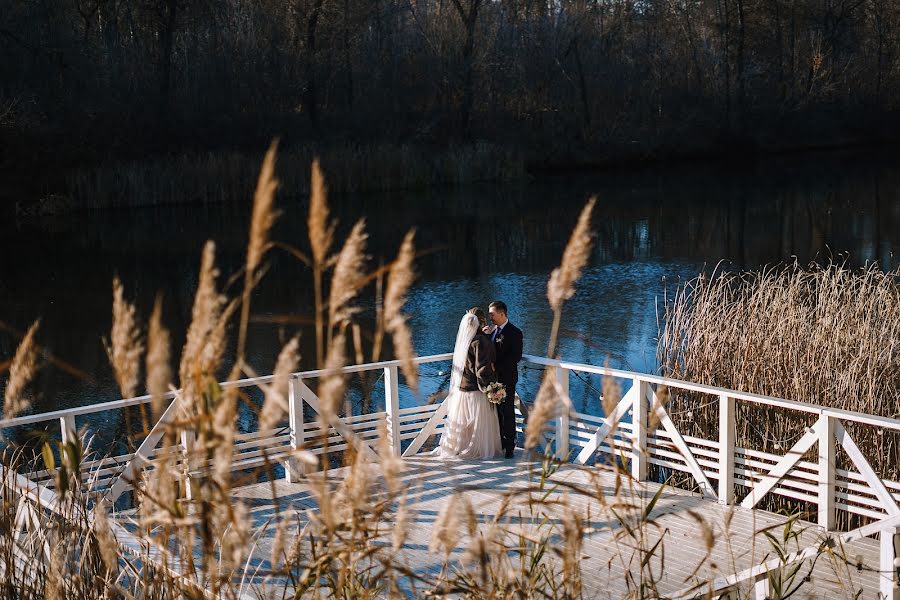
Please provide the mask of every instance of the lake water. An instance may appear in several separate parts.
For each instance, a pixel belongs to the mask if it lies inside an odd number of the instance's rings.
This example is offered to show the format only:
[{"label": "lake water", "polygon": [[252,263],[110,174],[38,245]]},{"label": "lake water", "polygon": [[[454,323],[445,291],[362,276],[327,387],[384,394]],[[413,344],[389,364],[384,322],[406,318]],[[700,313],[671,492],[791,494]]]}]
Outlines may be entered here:
[{"label": "lake water", "polygon": [[[406,230],[416,227],[418,248],[430,251],[417,262],[419,276],[408,305],[418,354],[451,352],[458,320],[467,308],[502,298],[510,307],[510,319],[525,331],[525,352],[545,353],[551,316],[545,297],[546,279],[558,260],[579,211],[590,193],[598,196],[595,222],[598,238],[591,262],[564,314],[560,355],[565,359],[647,372],[656,370],[657,303],[665,290],[725,260],[731,268],[752,268],[781,261],[823,259],[843,253],[853,265],[876,261],[882,268],[894,268],[900,255],[900,168],[891,157],[872,154],[827,154],[777,159],[735,167],[716,164],[540,178],[524,184],[332,197],[333,214],[340,219],[339,236],[345,234],[357,217],[367,218],[373,264],[392,259]],[[24,330],[33,319],[42,318],[39,341],[56,356],[90,376],[78,378],[46,364],[34,387],[37,412],[117,399],[118,395],[101,341],[111,326],[111,278],[117,273],[146,319],[157,291],[164,293],[164,318],[179,349],[189,317],[201,247],[206,239],[217,240],[222,273],[231,274],[242,264],[252,189],[243,197],[218,206],[181,206],[88,213],[0,223],[0,244],[7,259],[0,264],[0,360],[11,358],[17,340],[8,329]],[[254,322],[249,335],[249,358],[259,373],[270,373],[281,342],[298,330],[303,332],[304,369],[312,367],[312,328],[301,324],[312,312],[311,278],[305,266],[283,254],[272,254],[271,267],[253,299]],[[277,200],[283,213],[272,237],[306,249],[306,200],[285,190]],[[597,382],[573,381],[573,397],[582,410],[597,413]],[[423,367],[423,393],[432,392],[445,382],[446,364]],[[538,374],[526,370],[520,394],[530,398],[536,388]],[[364,292],[364,305],[372,307],[374,291]],[[405,392],[404,403],[420,401]]]}]

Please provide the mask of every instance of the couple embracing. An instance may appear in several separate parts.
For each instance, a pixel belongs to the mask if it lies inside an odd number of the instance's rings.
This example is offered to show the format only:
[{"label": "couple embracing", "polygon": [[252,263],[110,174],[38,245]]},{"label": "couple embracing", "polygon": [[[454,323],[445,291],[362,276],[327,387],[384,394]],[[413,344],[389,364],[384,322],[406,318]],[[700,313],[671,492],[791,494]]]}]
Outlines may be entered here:
[{"label": "couple embracing", "polygon": [[442,458],[458,458],[467,459],[490,458],[497,456],[502,450],[507,458],[512,458],[516,442],[515,389],[518,379],[518,363],[521,359],[523,350],[523,333],[508,320],[506,304],[496,300],[489,305],[489,324],[483,310],[477,307],[469,310],[462,318],[455,343],[449,393],[447,399],[447,418],[439,446],[433,454]]}]

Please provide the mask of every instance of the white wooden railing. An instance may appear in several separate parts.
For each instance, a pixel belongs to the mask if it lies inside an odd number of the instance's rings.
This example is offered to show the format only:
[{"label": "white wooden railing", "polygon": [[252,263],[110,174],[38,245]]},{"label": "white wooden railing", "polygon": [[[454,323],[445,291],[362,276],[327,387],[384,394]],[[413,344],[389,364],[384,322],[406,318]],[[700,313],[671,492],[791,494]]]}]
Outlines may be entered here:
[{"label": "white wooden railing", "polygon": [[[879,475],[849,433],[847,426],[874,428],[883,432],[900,432],[900,420],[742,392],[646,374],[526,355],[522,361],[531,367],[556,368],[561,388],[567,392],[571,374],[599,375],[631,383],[612,413],[603,417],[565,411],[550,422],[549,440],[559,458],[586,465],[603,454],[628,457],[632,477],[645,482],[652,465],[691,475],[701,494],[713,501],[753,508],[769,493],[815,504],[817,524],[826,532],[834,531],[837,509],[875,521],[864,528],[837,534],[848,540],[879,533],[882,539],[881,588],[883,597],[900,600],[895,563],[900,543],[900,483]],[[319,412],[319,399],[308,384],[327,374],[322,370],[295,373],[290,380],[287,422],[273,430],[244,433],[235,436],[232,470],[241,471],[279,460],[285,464],[285,477],[291,481],[303,471],[292,459],[297,449],[319,454],[344,450],[353,442],[366,457],[377,461],[378,426],[386,421],[393,453],[411,457],[442,430],[447,408],[443,403],[400,408],[399,361],[387,361],[342,368],[344,374],[383,371],[384,411],[339,418],[323,431],[319,420],[305,418]],[[190,434],[183,435],[176,449],[159,448],[167,425],[175,417],[177,401],[172,401],[164,414],[134,452],[112,457],[91,457],[82,464],[84,483],[113,501],[130,489],[140,469],[150,468],[154,457],[165,451],[175,451],[190,464],[190,473],[200,474],[209,466],[196,459]],[[812,426],[797,432],[799,439],[782,455],[736,445],[739,405],[765,406],[816,419]],[[719,405],[718,436],[693,436],[682,433],[655,393],[659,386],[706,395]],[[67,440],[78,431],[78,420],[88,415],[150,403],[149,395],[130,399],[0,421],[0,428],[15,428],[57,422],[62,440]],[[753,582],[760,597],[765,595],[766,574],[784,564],[763,566],[714,581],[714,596],[747,582]],[[23,474],[32,483],[52,487],[52,472],[45,471]],[[244,387],[271,383],[271,376],[229,382],[222,385]],[[837,468],[835,457],[839,445],[853,464],[849,469]],[[416,358],[418,365],[452,360],[452,354]],[[802,458],[816,446],[816,461]],[[735,496],[736,485],[747,492],[740,500]],[[801,561],[812,548],[799,552],[794,559]],[[174,391],[165,398],[176,399]]]}]

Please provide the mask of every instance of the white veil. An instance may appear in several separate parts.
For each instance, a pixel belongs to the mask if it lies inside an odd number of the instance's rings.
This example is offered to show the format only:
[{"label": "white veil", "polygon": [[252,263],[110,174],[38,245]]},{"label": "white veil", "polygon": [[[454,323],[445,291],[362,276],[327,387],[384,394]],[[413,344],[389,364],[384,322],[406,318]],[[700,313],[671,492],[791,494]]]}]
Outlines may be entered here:
[{"label": "white veil", "polygon": [[467,312],[462,318],[459,327],[454,349],[452,369],[449,390],[450,395],[459,392],[459,388],[468,353],[469,345],[479,329],[479,319],[473,314]]}]

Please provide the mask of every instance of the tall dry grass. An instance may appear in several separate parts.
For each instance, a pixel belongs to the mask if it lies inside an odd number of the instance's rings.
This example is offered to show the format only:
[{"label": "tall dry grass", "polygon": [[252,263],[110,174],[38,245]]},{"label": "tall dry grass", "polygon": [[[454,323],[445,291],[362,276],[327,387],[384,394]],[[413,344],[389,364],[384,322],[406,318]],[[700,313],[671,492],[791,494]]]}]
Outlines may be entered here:
[{"label": "tall dry grass", "polygon": [[12,418],[27,410],[31,403],[27,395],[26,388],[34,378],[38,369],[38,348],[34,338],[41,321],[37,320],[31,325],[19,344],[9,366],[9,379],[4,391],[4,405],[3,412],[4,418]]},{"label": "tall dry grass", "polygon": [[[884,273],[874,266],[853,270],[841,264],[830,263],[824,265],[812,264],[805,268],[795,264],[752,272],[718,272],[711,276],[701,275],[683,286],[664,302],[657,356],[664,374],[671,377],[742,391],[895,418],[900,417],[900,269]],[[738,420],[737,445],[782,455],[812,423],[811,419],[779,409],[742,407]],[[718,403],[708,397],[671,391],[670,409],[685,434],[716,436],[718,431]],[[851,432],[880,475],[896,480],[900,474],[898,436],[866,428]],[[839,452],[840,467],[849,466]]]}]

